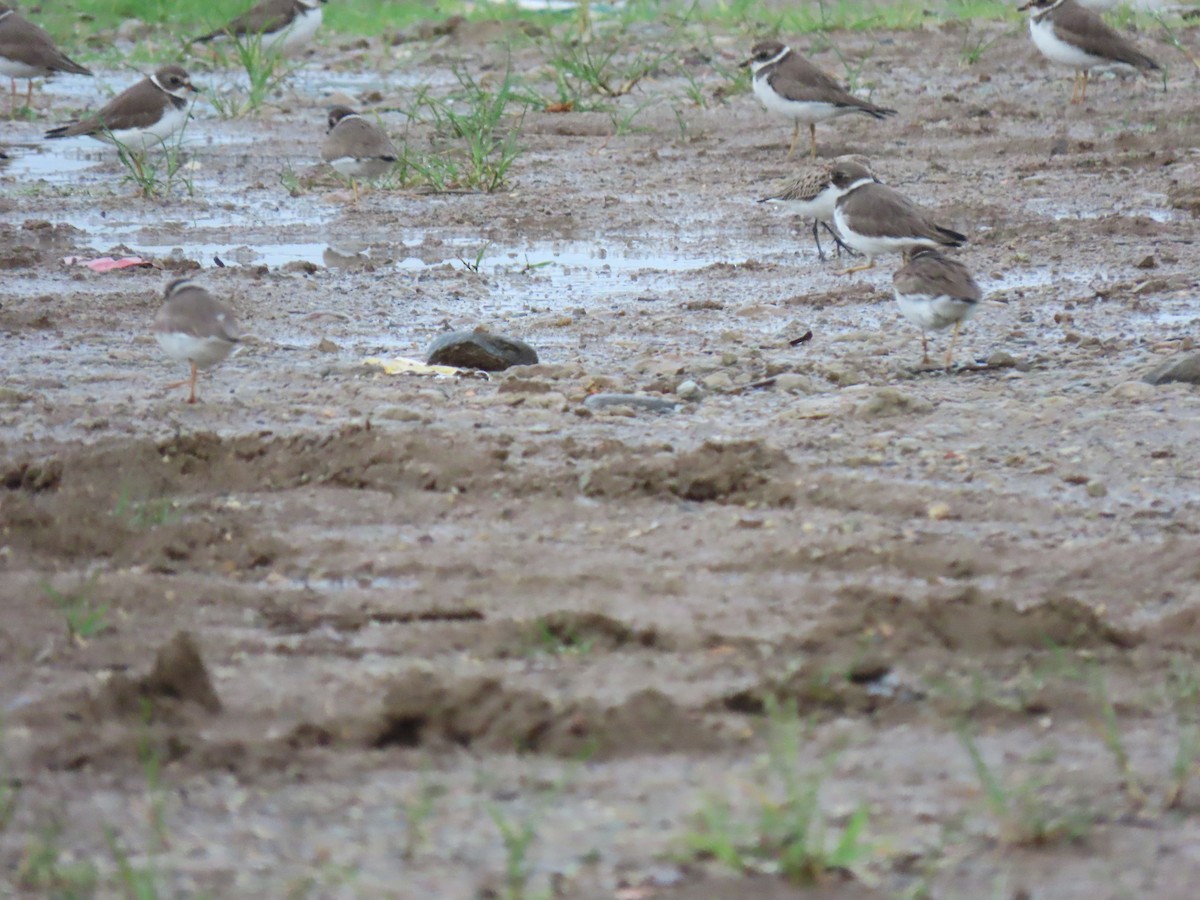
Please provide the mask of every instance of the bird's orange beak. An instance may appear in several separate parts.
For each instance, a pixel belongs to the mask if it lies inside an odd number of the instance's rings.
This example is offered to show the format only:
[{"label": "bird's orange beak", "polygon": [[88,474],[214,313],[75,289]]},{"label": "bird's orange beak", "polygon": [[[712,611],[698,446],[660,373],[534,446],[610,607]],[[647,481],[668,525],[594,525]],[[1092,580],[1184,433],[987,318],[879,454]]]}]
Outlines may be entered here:
[{"label": "bird's orange beak", "polygon": [[754,60],[753,58],[749,58],[739,64],[738,68],[746,68],[750,66]]},{"label": "bird's orange beak", "polygon": [[1030,9],[1034,4],[1034,0],[1027,0],[1029,1],[1018,7],[1018,11],[1024,11]]}]

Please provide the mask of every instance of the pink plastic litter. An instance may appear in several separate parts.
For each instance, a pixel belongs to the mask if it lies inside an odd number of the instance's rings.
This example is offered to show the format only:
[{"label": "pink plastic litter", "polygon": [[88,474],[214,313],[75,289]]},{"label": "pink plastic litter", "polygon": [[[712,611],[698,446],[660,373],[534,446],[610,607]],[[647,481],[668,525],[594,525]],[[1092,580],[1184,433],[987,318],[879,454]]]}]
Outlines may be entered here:
[{"label": "pink plastic litter", "polygon": [[103,273],[114,270],[135,267],[151,267],[153,263],[138,257],[128,257],[117,259],[110,257],[104,257],[90,260],[86,260],[80,257],[65,257],[63,262],[70,265],[83,265],[94,271]]}]

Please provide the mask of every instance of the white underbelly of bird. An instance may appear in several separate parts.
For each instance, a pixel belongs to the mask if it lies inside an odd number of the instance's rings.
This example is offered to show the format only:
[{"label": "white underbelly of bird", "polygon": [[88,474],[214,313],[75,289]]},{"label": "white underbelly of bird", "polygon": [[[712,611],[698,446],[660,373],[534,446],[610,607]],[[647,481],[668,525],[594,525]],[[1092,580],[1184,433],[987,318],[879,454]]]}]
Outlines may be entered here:
[{"label": "white underbelly of bird", "polygon": [[180,362],[194,363],[199,369],[206,369],[216,365],[228,357],[235,345],[229,341],[215,338],[204,338],[177,332],[158,332],[156,337],[161,348],[167,356]]},{"label": "white underbelly of bird", "polygon": [[164,112],[158,122],[144,128],[115,129],[111,131],[97,131],[92,136],[103,141],[120,144],[132,151],[140,153],[164,146],[176,132],[182,129],[189,116],[188,107],[178,108],[173,106]]},{"label": "white underbelly of bird", "polygon": [[1040,21],[1030,20],[1030,29],[1032,40],[1041,53],[1053,62],[1081,70],[1104,66],[1117,66],[1121,64],[1092,55],[1061,39],[1055,34],[1053,23],[1047,18]]},{"label": "white underbelly of bird", "polygon": [[966,322],[974,315],[977,304],[947,295],[913,294],[904,294],[896,293],[896,299],[901,313],[907,320],[923,330],[941,330],[958,323]]},{"label": "white underbelly of bird", "polygon": [[340,174],[347,177],[366,179],[373,179],[381,177],[387,173],[393,165],[394,161],[377,157],[367,158],[341,157],[330,161],[330,165]]},{"label": "white underbelly of bird", "polygon": [[810,123],[823,122],[854,110],[848,108],[842,108],[830,103],[786,100],[778,95],[768,84],[766,78],[754,78],[753,83],[754,93],[768,111],[789,117],[799,122]]},{"label": "white underbelly of bird", "polygon": [[297,16],[288,27],[272,35],[266,35],[263,39],[263,49],[269,51],[286,55],[308,43],[320,27],[323,17],[323,9],[317,8],[307,11]]}]

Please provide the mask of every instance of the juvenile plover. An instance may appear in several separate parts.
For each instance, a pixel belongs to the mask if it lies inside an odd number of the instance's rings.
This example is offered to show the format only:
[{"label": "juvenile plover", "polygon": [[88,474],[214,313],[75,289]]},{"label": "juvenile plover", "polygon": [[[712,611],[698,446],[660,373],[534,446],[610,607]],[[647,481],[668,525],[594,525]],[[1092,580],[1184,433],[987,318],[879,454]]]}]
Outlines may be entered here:
[{"label": "juvenile plover", "polygon": [[812,233],[821,261],[826,258],[819,240],[819,228],[823,227],[834,240],[839,256],[843,248],[848,249],[832,226],[835,204],[839,191],[833,184],[831,166],[841,162],[856,162],[869,172],[870,164],[865,157],[855,155],[840,157],[829,163],[809,163],[802,166],[793,176],[781,181],[769,196],[761,198],[758,202],[782,205],[812,221]]},{"label": "juvenile plover", "polygon": [[920,247],[905,253],[905,263],[893,276],[893,292],[901,313],[906,319],[921,329],[924,365],[930,363],[926,331],[943,329],[952,326],[954,330],[945,357],[944,366],[948,371],[952,364],[954,347],[961,325],[973,316],[982,297],[981,289],[964,265],[934,249]]},{"label": "juvenile plover", "polygon": [[228,306],[216,299],[205,289],[189,279],[179,279],[170,283],[165,290],[164,302],[153,321],[153,332],[163,351],[172,359],[190,365],[190,379],[168,386],[174,388],[189,384],[188,403],[197,403],[196,388],[198,370],[211,368],[226,359],[239,341],[239,333],[233,313]]},{"label": "juvenile plover", "polygon": [[399,157],[391,140],[383,130],[349,107],[339,105],[331,108],[328,113],[328,130],[322,146],[322,159],[339,173],[349,179],[357,202],[358,196],[357,179],[369,180],[382,177],[393,167]]}]

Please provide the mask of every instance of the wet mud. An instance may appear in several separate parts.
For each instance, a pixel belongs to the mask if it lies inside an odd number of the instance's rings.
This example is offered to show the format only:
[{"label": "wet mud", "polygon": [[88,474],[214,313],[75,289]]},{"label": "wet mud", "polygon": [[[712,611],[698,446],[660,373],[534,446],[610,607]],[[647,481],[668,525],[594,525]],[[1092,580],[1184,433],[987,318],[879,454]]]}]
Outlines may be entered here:
[{"label": "wet mud", "polygon": [[[960,254],[986,292],[950,372],[920,364],[920,337],[890,299],[891,260],[853,277],[818,259],[806,224],[754,202],[783,174],[789,132],[719,74],[746,55],[750,35],[718,35],[601,112],[528,112],[519,123],[522,152],[499,193],[369,190],[359,202],[316,164],[326,104],[339,95],[376,110],[395,136],[424,148],[434,127],[402,114],[417,84],[450,91],[455,63],[494,77],[510,56],[534,79],[549,77],[542,38],[499,25],[343,51],[326,45],[261,116],[226,121],[202,105],[187,143],[193,191],[139,198],[112,153],[87,143],[49,148],[34,140],[49,119],[9,123],[0,175],[0,475],[0,761],[20,800],[0,836],[0,879],[33,896],[29,846],[53,824],[59,847],[119,883],[106,833],[117,832],[167,896],[503,897],[506,851],[497,820],[530,824],[529,890],[567,898],[1188,897],[1196,881],[1200,787],[1172,774],[1193,733],[1200,582],[1200,395],[1194,385],[1142,383],[1156,364],[1193,348],[1200,316],[1198,72],[1157,33],[1139,37],[1169,64],[1166,83],[1100,78],[1079,107],[1016,25],[954,23],[904,32],[831,35],[898,117],[818,126],[821,154],[866,153],[880,174],[972,238]],[[799,709],[806,767],[834,758],[820,801],[834,825],[866,806],[872,847],[854,874],[802,891],[767,872],[738,874],[683,851],[707,797],[728,795],[742,812],[758,801],[772,707]],[[148,329],[166,282],[192,274],[236,309],[246,346],[200,381],[201,403],[190,407]],[[384,374],[367,357],[420,357],[439,332],[482,326],[531,344],[541,363],[473,380]],[[1022,810],[1086,825],[1075,831],[997,815],[962,739],[966,732]],[[155,265],[99,274],[64,259],[138,255]],[[610,392],[670,399],[673,411],[584,402]],[[42,96],[54,114],[91,100],[65,79]],[[963,62],[963,46],[981,35],[997,38],[975,65]],[[147,826],[147,806],[160,810],[169,841]],[[818,44],[815,59],[838,72],[837,55]],[[1195,54],[1196,26],[1178,32]],[[146,760],[162,768],[151,792]]]}]

